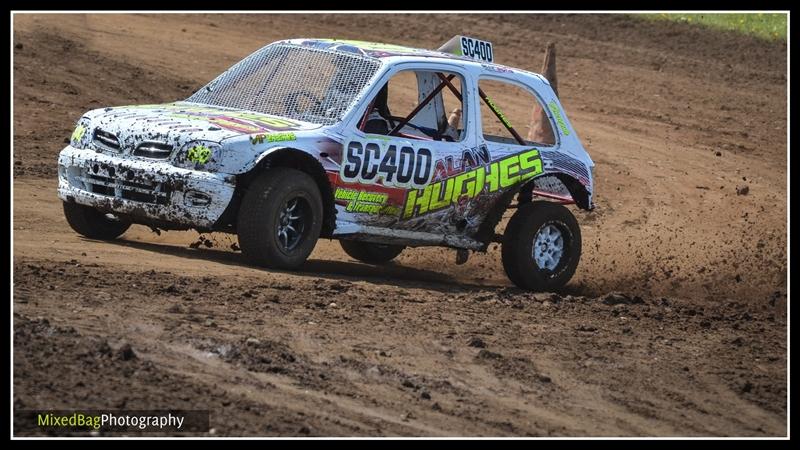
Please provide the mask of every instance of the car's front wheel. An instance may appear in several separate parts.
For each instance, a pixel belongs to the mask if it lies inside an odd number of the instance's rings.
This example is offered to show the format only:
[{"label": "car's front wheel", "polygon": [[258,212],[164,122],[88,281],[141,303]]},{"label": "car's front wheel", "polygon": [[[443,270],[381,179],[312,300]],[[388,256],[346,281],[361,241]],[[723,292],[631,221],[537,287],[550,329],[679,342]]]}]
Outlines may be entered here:
[{"label": "car's front wheel", "polygon": [[270,268],[292,270],[299,268],[306,260],[314,248],[320,234],[323,220],[322,213],[323,209],[321,195],[315,181],[307,174],[296,169],[278,167],[266,171],[252,182],[243,199],[238,215],[237,229],[240,248],[245,258],[251,263]]},{"label": "car's front wheel", "polygon": [[366,263],[375,264],[385,263],[395,258],[404,250],[404,246],[345,240],[340,240],[340,244],[344,251],[350,256],[355,259]]},{"label": "car's front wheel", "polygon": [[539,291],[552,291],[563,287],[572,277],[577,267],[581,253],[581,236],[579,226],[573,214],[564,206],[550,202],[538,201],[521,205],[509,221],[504,234],[502,246],[502,262],[509,279],[520,288]]},{"label": "car's front wheel", "polygon": [[63,202],[63,209],[66,220],[72,229],[83,236],[93,239],[106,240],[111,240],[116,238],[123,234],[131,226],[130,222],[121,219],[111,214],[106,214],[91,207],[72,202]]}]

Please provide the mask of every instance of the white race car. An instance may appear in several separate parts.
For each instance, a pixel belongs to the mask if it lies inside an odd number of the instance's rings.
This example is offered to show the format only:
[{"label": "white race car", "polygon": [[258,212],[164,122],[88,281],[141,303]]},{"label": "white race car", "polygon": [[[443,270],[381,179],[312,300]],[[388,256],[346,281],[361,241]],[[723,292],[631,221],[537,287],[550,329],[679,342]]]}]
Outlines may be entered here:
[{"label": "white race car", "polygon": [[[59,154],[59,193],[67,220],[76,232],[93,239],[115,239],[135,223],[161,229],[190,229],[236,233],[244,258],[255,264],[278,269],[298,269],[321,237],[339,239],[344,250],[355,259],[374,264],[390,261],[406,247],[443,246],[458,249],[458,262],[464,262],[469,251],[485,251],[492,242],[502,242],[502,261],[509,278],[522,289],[551,290],[561,287],[574,275],[581,253],[580,229],[567,204],[592,210],[592,164],[549,81],[539,74],[495,64],[491,43],[458,35],[437,51],[385,44],[325,39],[295,39],[271,43],[243,59],[185,100],[166,104],[92,109],[80,118],[69,143]],[[506,209],[516,208],[502,236],[494,232]],[[518,124],[531,124],[523,134]]]}]

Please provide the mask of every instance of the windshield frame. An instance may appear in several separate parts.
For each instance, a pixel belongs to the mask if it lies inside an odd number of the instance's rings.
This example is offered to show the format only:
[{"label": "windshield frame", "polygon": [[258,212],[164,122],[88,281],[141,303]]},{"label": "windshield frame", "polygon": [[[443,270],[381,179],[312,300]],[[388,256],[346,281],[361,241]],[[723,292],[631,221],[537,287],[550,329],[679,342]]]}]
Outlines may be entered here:
[{"label": "windshield frame", "polygon": [[[287,41],[277,41],[260,48],[243,58],[215,77],[182,101],[183,102],[233,110],[241,110],[321,126],[333,126],[346,121],[358,107],[376,79],[385,72],[385,63],[381,59],[367,55],[334,49],[322,49]],[[354,63],[360,60],[365,71],[371,71],[371,75],[363,80],[357,92],[351,96],[346,107],[340,108],[337,115],[332,117],[316,114],[301,114],[297,115],[265,110],[231,103],[242,103],[237,98],[226,102],[217,101],[212,102],[206,97],[214,90],[214,86],[227,79],[233,82],[236,78],[235,72],[246,70],[252,59],[257,59],[259,55],[276,47],[285,47],[289,52],[293,49],[315,54],[333,55],[350,63]],[[328,82],[322,102],[329,101],[329,96],[334,85],[336,74],[332,74]],[[297,79],[297,86],[293,86],[290,94],[302,89],[306,84],[303,80]],[[259,84],[259,92],[263,92],[272,78]],[[242,97],[248,100],[254,97],[243,92]],[[238,89],[231,88],[229,95],[234,96]],[[287,101],[285,96],[283,102]]]}]

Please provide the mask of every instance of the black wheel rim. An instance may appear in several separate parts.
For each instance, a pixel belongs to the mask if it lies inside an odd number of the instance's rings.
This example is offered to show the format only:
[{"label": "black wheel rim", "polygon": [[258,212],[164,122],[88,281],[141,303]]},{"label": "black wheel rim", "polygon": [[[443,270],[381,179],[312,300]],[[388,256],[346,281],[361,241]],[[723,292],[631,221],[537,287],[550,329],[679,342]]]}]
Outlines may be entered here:
[{"label": "black wheel rim", "polygon": [[303,240],[310,216],[310,207],[307,201],[301,197],[293,197],[286,201],[280,211],[277,219],[276,236],[279,245],[284,252],[290,252],[296,248]]}]

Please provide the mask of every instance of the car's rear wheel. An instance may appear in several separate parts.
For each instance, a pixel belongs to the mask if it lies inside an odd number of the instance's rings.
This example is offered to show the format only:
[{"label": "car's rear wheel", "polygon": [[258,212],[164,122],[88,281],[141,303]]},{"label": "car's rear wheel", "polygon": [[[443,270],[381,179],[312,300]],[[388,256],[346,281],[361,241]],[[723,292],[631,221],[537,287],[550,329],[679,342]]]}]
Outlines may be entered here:
[{"label": "car's rear wheel", "polygon": [[502,259],[504,268],[510,280],[520,288],[539,291],[552,291],[563,287],[572,277],[577,267],[581,253],[581,236],[579,226],[573,214],[564,206],[549,202],[533,202],[521,205],[509,221],[504,234],[502,246]]},{"label": "car's rear wheel", "polygon": [[94,239],[107,240],[111,240],[117,238],[130,228],[131,223],[113,215],[101,212],[91,207],[72,202],[63,202],[63,209],[66,220],[72,229],[83,236]]},{"label": "car's rear wheel", "polygon": [[344,240],[340,240],[340,244],[344,251],[350,256],[355,259],[366,263],[375,264],[385,263],[395,258],[404,250],[404,246],[356,241]]},{"label": "car's rear wheel", "polygon": [[271,268],[293,270],[299,268],[306,260],[312,251],[320,235],[323,220],[321,195],[315,181],[307,174],[296,169],[278,167],[268,170],[263,173],[251,183],[243,199],[238,215],[237,229],[240,248],[245,258],[253,264]]}]

